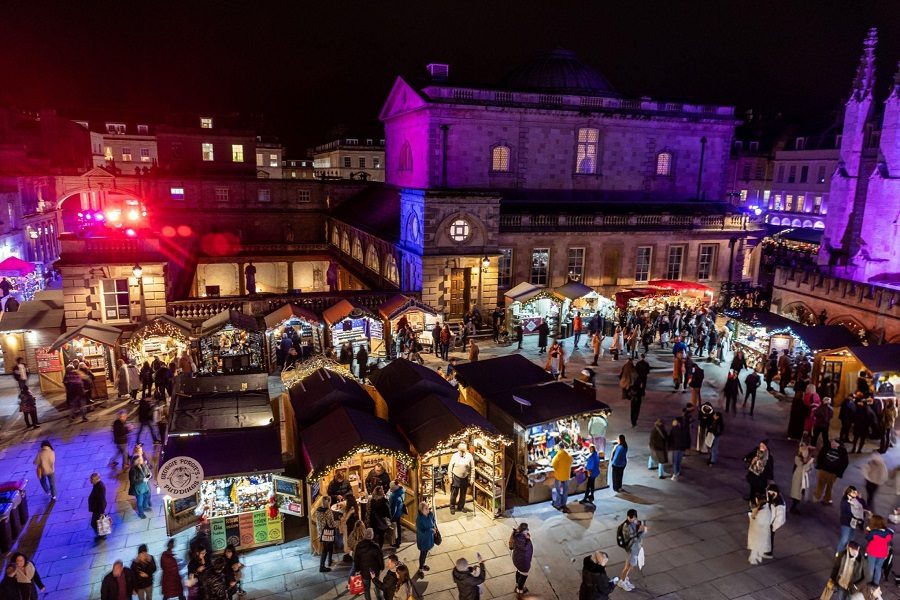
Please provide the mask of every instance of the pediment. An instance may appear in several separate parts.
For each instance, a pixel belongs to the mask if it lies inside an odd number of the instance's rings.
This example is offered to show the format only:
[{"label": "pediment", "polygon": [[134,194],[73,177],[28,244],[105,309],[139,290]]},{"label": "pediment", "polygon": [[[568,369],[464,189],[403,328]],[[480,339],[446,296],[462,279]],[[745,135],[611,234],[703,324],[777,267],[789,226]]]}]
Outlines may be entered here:
[{"label": "pediment", "polygon": [[86,178],[115,178],[115,175],[104,167],[96,166],[81,175],[81,177]]},{"label": "pediment", "polygon": [[394,116],[420,108],[426,105],[424,97],[401,77],[397,77],[385,103],[379,115],[379,120],[384,121]]}]

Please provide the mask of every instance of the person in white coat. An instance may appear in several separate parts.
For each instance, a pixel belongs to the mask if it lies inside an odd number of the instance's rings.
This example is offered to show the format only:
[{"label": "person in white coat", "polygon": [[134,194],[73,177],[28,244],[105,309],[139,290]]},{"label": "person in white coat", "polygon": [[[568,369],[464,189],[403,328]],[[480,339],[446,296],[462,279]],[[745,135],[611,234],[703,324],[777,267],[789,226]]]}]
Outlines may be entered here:
[{"label": "person in white coat", "polygon": [[591,417],[588,423],[588,431],[595,447],[599,453],[605,453],[606,447],[606,436],[608,425],[608,417],[604,414],[598,414]]},{"label": "person in white coat", "polygon": [[786,508],[784,500],[777,485],[773,483],[768,485],[766,489],[767,499],[771,513],[770,530],[770,544],[769,551],[763,554],[765,558],[772,558],[774,550],[774,542],[775,532],[785,524],[786,520]]},{"label": "person in white coat", "polygon": [[887,482],[889,477],[886,465],[880,454],[873,454],[867,463],[862,467],[862,473],[866,483],[865,485],[867,494],[866,503],[870,508],[874,507],[874,498],[880,486]]},{"label": "person in white coat", "polygon": [[761,563],[764,555],[771,551],[771,532],[772,514],[770,506],[765,496],[757,496],[751,500],[751,510],[748,514],[749,518],[747,546],[750,551],[749,560],[750,564],[756,565]]},{"label": "person in white coat", "polygon": [[789,511],[792,513],[797,513],[797,506],[804,500],[806,492],[809,488],[810,475],[815,463],[814,457],[808,445],[801,443],[795,456],[790,490],[791,504]]},{"label": "person in white coat", "polygon": [[127,379],[131,397],[131,402],[137,403],[137,394],[141,386],[140,375],[139,371],[133,359],[127,366]]}]

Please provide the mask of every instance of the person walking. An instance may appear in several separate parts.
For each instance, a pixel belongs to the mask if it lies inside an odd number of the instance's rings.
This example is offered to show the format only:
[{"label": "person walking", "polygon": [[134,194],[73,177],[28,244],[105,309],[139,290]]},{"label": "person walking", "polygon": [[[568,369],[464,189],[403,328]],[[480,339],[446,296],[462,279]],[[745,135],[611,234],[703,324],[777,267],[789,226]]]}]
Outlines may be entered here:
[{"label": "person walking", "polygon": [[771,526],[772,520],[771,509],[764,495],[758,495],[753,497],[751,508],[749,516],[747,546],[750,551],[749,560],[750,564],[757,565],[761,563],[765,554],[771,551]]},{"label": "person walking", "polygon": [[751,401],[749,414],[752,418],[754,412],[756,399],[756,394],[761,382],[761,378],[755,369],[752,369],[746,377],[744,381],[745,386],[745,390],[744,400],[742,405],[742,409],[746,407],[748,398]]},{"label": "person walking", "polygon": [[619,377],[619,386],[621,391],[622,399],[629,399],[630,391],[637,378],[637,372],[632,358],[629,356],[620,370]]},{"label": "person walking", "polygon": [[38,420],[36,405],[36,399],[32,393],[26,388],[19,392],[19,408],[23,415],[26,431],[29,429],[37,429],[41,427]]},{"label": "person walking", "polygon": [[705,374],[704,370],[697,364],[693,363],[690,373],[688,375],[688,385],[691,390],[691,402],[694,407],[699,407],[701,400],[701,392]]},{"label": "person walking", "polygon": [[36,467],[36,473],[41,486],[45,493],[49,495],[54,502],[57,498],[57,494],[55,476],[55,461],[56,457],[55,452],[49,440],[44,440],[41,444],[40,449],[33,462]]},{"label": "person walking", "polygon": [[598,331],[592,334],[591,339],[591,345],[593,353],[593,362],[590,364],[593,366],[598,366],[598,359],[602,356],[603,352],[603,343],[604,337],[602,333]]},{"label": "person walking", "polygon": [[470,566],[466,558],[459,558],[456,562],[452,575],[453,582],[457,585],[458,600],[480,600],[481,596],[480,587],[485,581],[487,574],[481,554],[476,552],[476,566]]},{"label": "person walking", "polygon": [[792,369],[791,368],[791,361],[789,355],[790,351],[788,349],[784,349],[781,356],[777,360],[777,366],[779,378],[779,390],[782,395],[786,395],[786,389],[790,382]]},{"label": "person walking", "polygon": [[866,547],[865,551],[867,557],[866,576],[873,586],[880,586],[884,563],[892,553],[892,541],[894,533],[887,525],[883,516],[875,514],[871,517],[866,532]]},{"label": "person walking", "polygon": [[824,397],[816,408],[812,411],[813,425],[812,436],[810,444],[813,448],[817,447],[820,434],[825,445],[829,437],[829,427],[834,414],[832,406],[832,401],[830,397]]},{"label": "person walking", "polygon": [[135,456],[128,473],[130,487],[128,492],[135,497],[137,515],[142,519],[146,518],[145,510],[150,508],[150,490],[145,470],[143,469],[144,461],[143,456]]},{"label": "person walking", "polygon": [[[126,410],[119,410],[116,419],[113,423],[112,428],[114,443],[116,447],[118,456],[120,456],[122,461],[122,467],[123,471],[128,469],[130,465],[127,448],[128,442],[129,425],[126,422],[128,414]],[[110,466],[115,467],[117,463],[115,456],[111,461]]]},{"label": "person walking", "polygon": [[448,323],[444,323],[443,327],[440,334],[441,358],[446,361],[449,361],[449,351],[452,339],[452,334]]},{"label": "person walking", "polygon": [[738,397],[743,390],[739,380],[734,371],[729,371],[723,388],[723,392],[725,400],[725,411],[726,415],[731,409],[732,414],[736,415],[736,405]]},{"label": "person walking", "polygon": [[522,325],[521,321],[517,321],[513,327],[513,331],[517,345],[517,349],[521,351],[524,335],[524,329]]},{"label": "person walking", "polygon": [[628,446],[624,434],[620,434],[616,444],[613,449],[610,461],[610,465],[612,470],[612,487],[614,492],[620,492],[622,488],[623,482],[624,471],[627,464],[627,458]]},{"label": "person walking", "polygon": [[405,502],[405,489],[395,480],[390,483],[390,491],[388,497],[388,502],[390,514],[390,520],[396,526],[395,539],[393,546],[397,550],[401,543],[401,530],[402,532],[401,518],[406,511]]},{"label": "person walking", "polygon": [[834,483],[842,477],[849,463],[848,453],[842,444],[838,440],[834,439],[824,445],[827,446],[821,450],[817,456],[815,465],[817,473],[816,487],[814,497],[816,501],[821,500],[826,505],[832,504],[832,491]]},{"label": "person walking", "polygon": [[767,360],[765,368],[765,375],[766,391],[771,393],[774,389],[772,383],[778,373],[778,359],[777,350],[772,350]]},{"label": "person walking", "polygon": [[583,323],[580,314],[576,312],[573,319],[572,323],[574,340],[573,341],[573,350],[577,350],[579,346],[580,339],[582,334]]},{"label": "person walking", "polygon": [[844,550],[836,554],[830,577],[825,587],[832,590],[831,600],[849,600],[853,594],[857,591],[865,579],[864,567],[859,544],[851,541]]},{"label": "person walking", "polygon": [[594,444],[589,444],[589,453],[584,467],[586,480],[586,487],[584,497],[578,502],[582,504],[589,503],[593,504],[594,500],[595,484],[597,476],[599,475],[600,463],[599,455]]},{"label": "person walking", "polygon": [[116,560],[113,565],[111,570],[103,579],[101,585],[101,600],[119,600],[132,598],[135,592],[135,580],[134,573],[128,568],[123,566],[123,560]]},{"label": "person walking", "polygon": [[618,584],[624,591],[633,591],[636,587],[629,581],[629,574],[632,568],[636,566],[640,569],[642,568],[643,558],[642,540],[647,531],[647,527],[638,518],[638,512],[634,509],[628,509],[625,521],[618,526],[616,534],[617,545],[625,550],[627,555]]},{"label": "person walking", "polygon": [[30,561],[26,555],[20,552],[16,552],[11,556],[9,564],[15,568],[14,575],[17,585],[20,600],[37,600],[38,596],[38,591],[45,592],[45,587],[34,564]]},{"label": "person walking", "polygon": [[98,522],[101,516],[105,514],[107,507],[106,488],[99,474],[95,472],[91,474],[90,481],[92,488],[88,498],[87,506],[88,510],[91,514],[91,526],[94,530],[98,538],[105,539],[106,535],[99,535],[98,526]]},{"label": "person walking", "polygon": [[894,399],[890,398],[885,401],[885,405],[882,411],[881,418],[881,441],[878,452],[884,455],[893,444],[894,428],[898,415],[898,411]]},{"label": "person walking", "polygon": [[131,402],[137,402],[137,396],[141,386],[141,379],[139,371],[133,360],[127,366],[127,377]]},{"label": "person walking", "polygon": [[402,563],[396,554],[389,554],[386,559],[386,570],[383,578],[379,578],[377,573],[373,574],[372,583],[376,590],[376,596],[382,596],[386,600],[393,600],[397,596],[399,585],[399,579],[398,570]]},{"label": "person walking", "polygon": [[880,486],[887,482],[888,478],[888,471],[883,459],[878,453],[872,455],[868,462],[862,467],[862,473],[865,480],[866,494],[866,504],[874,510],[874,498]]},{"label": "person walking", "polygon": [[791,481],[791,490],[790,495],[792,500],[790,510],[791,513],[797,513],[797,507],[803,500],[810,484],[809,474],[814,466],[814,458],[809,446],[801,442],[794,458],[794,464]]},{"label": "person walking", "polygon": [[552,506],[561,512],[566,513],[571,512],[567,509],[569,481],[571,478],[571,467],[573,460],[572,456],[567,450],[567,446],[566,442],[562,441],[557,445],[558,451],[551,461],[551,466],[555,478]]},{"label": "person walking", "polygon": [[609,350],[614,360],[618,361],[620,352],[623,350],[624,345],[623,334],[621,326],[617,325],[613,333],[612,340]]},{"label": "person walking", "polygon": [[677,417],[672,421],[668,436],[668,446],[672,451],[672,459],[673,471],[671,479],[675,481],[681,476],[681,464],[686,451],[690,446],[690,435],[688,427],[685,422],[683,417]]},{"label": "person walking", "polygon": [[744,457],[744,461],[748,466],[746,476],[750,489],[748,498],[751,502],[756,498],[760,496],[765,498],[765,491],[768,483],[774,479],[774,459],[771,455],[767,445],[767,441],[761,441],[756,448],[752,450]]},{"label": "person walking", "polygon": [[[363,584],[364,596],[366,600],[371,600],[371,590],[373,577],[384,569],[384,559],[381,549],[373,540],[375,534],[372,528],[366,528],[363,539],[357,544],[353,554],[354,568],[355,573],[360,574],[362,579]],[[376,597],[380,598],[381,594],[376,586]]]},{"label": "person walking", "polygon": [[543,318],[537,328],[538,338],[538,353],[541,354],[545,353],[547,349],[548,341],[550,330],[545,318]]},{"label": "person walking", "polygon": [[428,502],[426,501],[420,501],[418,511],[416,518],[416,545],[419,553],[417,577],[424,577],[424,572],[431,570],[426,563],[428,553],[435,545],[435,535],[437,531],[437,527],[435,517]]},{"label": "person walking", "polygon": [[610,580],[605,568],[608,563],[609,557],[605,552],[597,550],[583,559],[581,579],[578,596],[578,600],[608,600],[611,593],[619,579],[616,577]]},{"label": "person walking", "polygon": [[840,537],[835,551],[838,553],[845,549],[848,543],[852,540],[854,532],[859,529],[864,521],[866,507],[859,495],[858,490],[853,486],[848,486],[842,496],[840,503],[840,513],[839,517],[840,529]]},{"label": "person walking", "polygon": [[857,402],[853,413],[852,428],[853,438],[851,442],[851,453],[861,453],[870,431],[877,420],[875,413],[871,406],[861,399]]},{"label": "person walking", "polygon": [[319,555],[320,553],[320,561],[319,572],[323,573],[332,571],[330,567],[333,563],[333,556],[334,544],[337,531],[337,526],[334,519],[334,514],[331,508],[331,498],[327,495],[322,495],[314,516],[320,544]]},{"label": "person walking", "polygon": [[153,580],[154,575],[157,569],[157,565],[155,559],[150,555],[146,544],[140,544],[138,548],[138,554],[131,564],[131,570],[134,576],[134,589],[137,596],[138,600],[151,600],[154,585]]},{"label": "person walking", "polygon": [[712,417],[712,421],[708,427],[706,437],[706,444],[709,449],[709,457],[706,466],[710,467],[718,462],[719,444],[725,428],[724,417],[720,411],[715,411]]},{"label": "person walking", "polygon": [[82,422],[87,422],[86,409],[86,402],[87,398],[85,393],[84,382],[81,374],[72,365],[66,365],[66,373],[63,381],[66,395],[66,401],[70,411],[69,415],[71,422],[75,420],[76,416],[80,414]]},{"label": "person walking", "polygon": [[766,500],[769,505],[771,515],[770,530],[770,544],[769,551],[763,554],[765,558],[772,558],[774,550],[774,542],[775,532],[785,524],[786,520],[786,506],[782,495],[777,485],[773,483],[767,486],[766,493]]},{"label": "person walking", "polygon": [[475,468],[474,461],[472,454],[468,452],[468,448],[465,442],[460,442],[457,447],[458,451],[451,456],[448,466],[448,473],[451,477],[450,504],[450,511],[453,515],[456,511],[465,512],[469,512],[465,505],[468,488],[473,481]]},{"label": "person walking", "polygon": [[184,591],[179,565],[174,553],[175,540],[170,538],[167,542],[166,549],[161,555],[160,559],[161,579],[161,589],[162,597],[167,600],[174,598],[181,600],[185,600]]},{"label": "person walking", "polygon": [[13,376],[17,383],[22,393],[28,391],[28,372],[24,357],[18,357],[16,360],[16,364],[13,370]]},{"label": "person walking", "polygon": [[128,369],[124,360],[120,358],[116,362],[116,368],[114,384],[117,391],[118,399],[121,400],[130,396],[130,386],[128,380]]},{"label": "person walking", "polygon": [[143,398],[139,401],[138,412],[139,426],[136,437],[136,442],[140,442],[142,434],[145,428],[149,430],[154,444],[160,443],[158,436],[158,428],[154,426],[154,408],[149,398]]},{"label": "person walking", "polygon": [[658,475],[659,479],[666,479],[666,474],[664,465],[668,463],[668,438],[662,419],[657,419],[654,424],[654,427],[650,434],[649,441],[649,447],[650,451],[648,459],[648,470],[658,469]]},{"label": "person walking", "polygon": [[700,405],[698,417],[698,429],[696,439],[696,451],[701,454],[706,453],[708,447],[706,443],[707,433],[712,422],[715,411],[711,403],[707,401]]},{"label": "person walking", "polygon": [[528,524],[523,522],[518,525],[512,532],[508,542],[508,546],[512,552],[512,561],[516,570],[515,577],[515,583],[516,585],[514,593],[519,594],[526,594],[528,590],[525,585],[531,567],[533,555],[533,546]]}]

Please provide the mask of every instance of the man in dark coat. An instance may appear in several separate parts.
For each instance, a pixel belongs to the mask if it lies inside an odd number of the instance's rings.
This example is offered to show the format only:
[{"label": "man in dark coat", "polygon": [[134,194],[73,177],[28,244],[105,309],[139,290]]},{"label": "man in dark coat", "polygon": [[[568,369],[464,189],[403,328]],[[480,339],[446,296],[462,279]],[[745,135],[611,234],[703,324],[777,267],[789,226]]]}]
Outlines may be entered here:
[{"label": "man in dark coat", "polygon": [[751,401],[750,412],[748,413],[752,416],[754,411],[756,398],[756,392],[761,382],[760,376],[754,368],[745,379],[746,390],[742,408],[746,407],[747,401],[749,398]]},{"label": "man in dark coat", "polygon": [[360,574],[362,578],[364,587],[364,595],[367,600],[371,600],[372,573],[379,574],[384,568],[384,560],[382,552],[379,546],[373,541],[374,537],[374,533],[373,529],[369,528],[365,531],[363,539],[359,541],[353,553],[354,567],[355,572]]},{"label": "man in dark coat", "polygon": [[368,367],[368,353],[364,344],[362,344],[357,352],[356,357],[358,375],[361,380],[364,380],[366,376]]},{"label": "man in dark coat", "polygon": [[[90,477],[92,488],[88,500],[88,509],[91,514],[91,526],[96,533],[98,529],[97,524],[98,520],[106,511],[107,506],[106,491],[105,485],[98,473],[93,473]],[[98,536],[104,538],[106,536]]]},{"label": "man in dark coat", "polygon": [[549,327],[546,322],[546,319],[542,319],[541,324],[537,327],[538,337],[538,346],[539,354],[546,352],[547,348],[549,335],[550,331]]},{"label": "man in dark coat", "polygon": [[848,453],[842,444],[837,440],[833,439],[824,443],[817,456],[815,465],[817,472],[816,488],[813,498],[817,500],[821,499],[824,504],[828,505],[832,503],[832,489],[835,482],[842,477],[849,463]]},{"label": "man in dark coat", "polygon": [[[118,600],[123,597],[131,599],[134,593],[134,576],[132,571],[124,566],[122,560],[117,560],[113,565],[111,572],[106,575],[102,581],[101,588],[101,600]],[[124,587],[125,592],[124,596],[120,594],[120,590]]]},{"label": "man in dark coat", "polygon": [[611,582],[606,572],[605,567],[608,562],[608,556],[605,552],[599,551],[595,551],[592,555],[586,556],[583,560],[582,578],[579,590],[578,600],[608,600],[610,594],[616,583]]},{"label": "man in dark coat", "polygon": [[452,578],[457,587],[459,600],[480,600],[480,595],[479,586],[484,583],[486,576],[486,571],[480,554],[476,554],[478,562],[475,566],[470,567],[467,560],[463,558],[458,559],[452,574]]},{"label": "man in dark coat", "polygon": [[851,445],[851,453],[861,453],[866,440],[872,427],[876,422],[876,416],[871,406],[864,401],[857,401],[853,415],[853,439]]}]

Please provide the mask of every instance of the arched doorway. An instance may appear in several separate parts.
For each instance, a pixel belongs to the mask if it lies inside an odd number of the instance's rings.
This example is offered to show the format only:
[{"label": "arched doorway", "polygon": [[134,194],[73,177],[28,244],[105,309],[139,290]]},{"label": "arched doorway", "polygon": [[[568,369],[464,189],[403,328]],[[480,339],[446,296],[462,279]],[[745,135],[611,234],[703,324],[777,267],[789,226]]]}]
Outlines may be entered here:
[{"label": "arched doorway", "polygon": [[138,229],[146,226],[146,210],[141,199],[131,192],[116,190],[91,189],[69,192],[57,202],[61,217],[61,233],[81,233],[85,231],[102,227],[107,228],[119,228],[133,226]]}]

